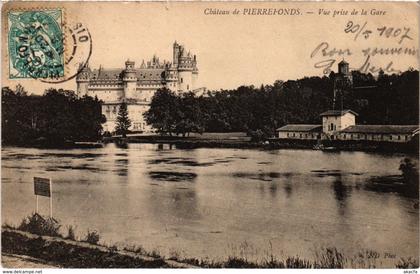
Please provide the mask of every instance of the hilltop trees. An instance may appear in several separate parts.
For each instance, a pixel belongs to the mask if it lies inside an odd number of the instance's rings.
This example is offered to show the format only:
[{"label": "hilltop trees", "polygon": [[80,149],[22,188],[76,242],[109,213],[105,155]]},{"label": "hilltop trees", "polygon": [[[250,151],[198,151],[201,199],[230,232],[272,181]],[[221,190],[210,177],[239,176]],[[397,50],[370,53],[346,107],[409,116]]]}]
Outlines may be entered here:
[{"label": "hilltop trees", "polygon": [[125,139],[127,132],[128,134],[129,129],[131,126],[131,121],[128,116],[127,106],[126,102],[122,102],[119,108],[117,119],[117,121],[115,131],[117,134],[121,134]]},{"label": "hilltop trees", "polygon": [[[161,90],[156,93],[153,99],[149,110],[145,116],[147,122],[163,134],[188,134],[188,132],[225,132],[244,131],[257,139],[262,139],[273,136],[276,129],[286,124],[297,123],[317,124],[321,122],[319,114],[331,108],[333,99],[334,73],[329,77],[307,77],[297,80],[277,81],[272,85],[268,85],[257,88],[253,86],[241,86],[235,89],[210,92],[204,96],[198,97],[191,93],[178,95],[167,90]],[[376,79],[370,74],[364,74],[356,71],[352,72],[354,88],[345,91],[343,98],[343,107],[352,109],[360,114],[357,123],[362,124],[419,124],[418,94],[419,72],[415,70],[410,70],[397,75],[382,75]]]}]

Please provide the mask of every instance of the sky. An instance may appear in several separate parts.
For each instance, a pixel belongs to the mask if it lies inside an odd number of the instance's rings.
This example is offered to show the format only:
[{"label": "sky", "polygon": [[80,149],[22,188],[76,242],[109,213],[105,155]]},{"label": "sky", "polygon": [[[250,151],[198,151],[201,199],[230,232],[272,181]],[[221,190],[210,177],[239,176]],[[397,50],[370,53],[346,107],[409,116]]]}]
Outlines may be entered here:
[{"label": "sky", "polygon": [[[400,47],[418,50],[418,5],[414,3],[334,3],[244,2],[235,3],[209,2],[141,2],[120,3],[110,2],[68,2],[64,3],[41,3],[46,8],[60,8],[64,10],[66,24],[70,26],[80,22],[89,29],[92,40],[92,53],[89,64],[92,69],[101,65],[106,68],[123,68],[127,59],[134,60],[139,67],[143,58],[148,61],[154,54],[161,59],[172,60],[172,44],[176,40],[197,56],[199,72],[198,85],[212,90],[223,89],[232,89],[242,85],[252,85],[271,84],[276,80],[284,80],[301,78],[305,76],[323,76],[323,69],[313,67],[317,63],[331,58],[334,62],[332,69],[336,71],[336,64],[344,58],[355,69],[360,68],[367,59],[361,50],[369,48],[391,48]],[[2,86],[13,87],[20,83],[29,91],[40,95],[48,87],[76,89],[75,79],[59,84],[44,84],[38,80],[30,79],[10,80],[8,76],[7,27],[2,29]],[[410,67],[418,68],[418,56],[409,56],[404,54],[397,56],[372,55],[369,60],[371,66],[379,66],[386,67],[391,61],[393,69],[404,71]],[[340,49],[351,54],[326,56],[320,51],[311,58],[311,54],[322,41],[328,43],[330,49]],[[260,14],[249,15],[253,9],[273,9],[281,12],[299,10],[299,15],[278,15]],[[10,3],[2,8],[2,24],[7,18],[7,12],[21,6],[30,9],[31,3]],[[366,40],[362,31],[356,39],[356,25],[362,26],[366,22],[363,31],[372,31]],[[410,38],[405,39],[399,44],[404,28],[409,28],[408,34]],[[392,29],[390,37],[386,37],[385,32],[381,35],[378,29],[383,27],[387,30]],[[210,8],[214,14],[229,10],[230,15],[208,14]],[[384,11],[385,15],[373,15],[371,10]],[[349,33],[344,32],[350,21],[354,22]],[[329,15],[319,15],[320,9],[331,11]],[[359,15],[362,8],[367,11],[368,15]],[[358,11],[357,15],[349,14],[354,10]],[[342,14],[333,16],[334,10]],[[238,15],[232,14],[235,9],[239,11]]]}]

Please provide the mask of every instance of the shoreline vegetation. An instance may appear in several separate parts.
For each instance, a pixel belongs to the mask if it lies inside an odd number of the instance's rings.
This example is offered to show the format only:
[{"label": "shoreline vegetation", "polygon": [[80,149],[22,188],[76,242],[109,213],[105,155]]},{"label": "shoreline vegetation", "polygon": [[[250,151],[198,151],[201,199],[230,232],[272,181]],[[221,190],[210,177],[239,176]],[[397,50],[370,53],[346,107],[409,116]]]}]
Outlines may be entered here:
[{"label": "shoreline vegetation", "polygon": [[[128,137],[128,142],[162,142],[173,143],[185,148],[208,147],[261,148],[312,148],[312,142],[284,141],[274,140],[276,129],[288,124],[320,124],[320,113],[332,107],[335,73],[328,76],[320,77],[305,77],[301,79],[284,81],[278,80],[271,85],[253,86],[241,86],[235,89],[210,91],[200,95],[190,92],[178,94],[165,89],[158,89],[151,100],[149,109],[142,115],[145,122],[157,131],[158,137]],[[2,86],[2,145],[73,148],[78,147],[89,147],[85,142],[95,143],[108,139],[114,131],[125,137],[131,124],[125,105],[118,114],[116,128],[105,132],[102,126],[106,121],[106,116],[102,114],[102,101],[88,96],[78,97],[74,91],[50,88],[42,95],[35,95],[30,91],[26,91],[20,84],[14,89]],[[399,74],[386,75],[381,71],[377,77],[352,70],[353,87],[341,94],[342,108],[351,109],[359,113],[358,124],[392,125],[419,125],[418,93],[419,71],[411,69]],[[389,143],[348,142],[335,144],[341,149],[362,150],[418,151],[418,145],[400,145]],[[227,135],[237,132],[243,132],[248,140],[223,140],[196,136],[209,134],[211,132],[219,132]]]},{"label": "shoreline vegetation", "polygon": [[[45,140],[34,140],[25,144],[13,145],[2,144],[3,146],[24,147],[46,149],[88,149],[101,148],[110,143],[115,143],[118,147],[127,148],[129,143],[137,143],[167,145],[173,146],[178,149],[217,148],[248,149],[262,149],[266,150],[285,149],[308,149],[312,150],[318,143],[313,140],[290,140],[270,139],[263,141],[254,141],[243,132],[232,132],[230,133],[213,133],[193,134],[189,137],[153,135],[135,134],[129,134],[125,137],[119,136],[103,137],[100,141],[84,142],[77,142],[69,141],[58,144],[45,142]],[[322,143],[327,147],[334,147],[334,151],[360,151],[373,152],[418,154],[419,152],[419,143],[417,138],[413,141],[408,143],[400,143],[369,141],[335,141],[329,140]]]},{"label": "shoreline vegetation", "polygon": [[[278,149],[313,149],[317,145],[317,141],[311,140],[291,140],[269,139],[261,141],[254,141],[244,133],[237,133],[205,133],[200,136],[196,134],[190,137],[164,136],[155,135],[143,136],[128,136],[127,138],[113,137],[108,137],[103,139],[103,143],[113,142],[117,144],[123,140],[123,143],[140,143],[163,144],[175,145],[176,148],[183,149],[208,148],[223,148],[246,149],[265,149],[269,150]],[[321,143],[328,147],[334,147],[336,151],[361,151],[384,152],[403,152],[413,154],[419,153],[418,138],[415,141],[408,143],[376,142],[377,141],[338,141],[326,140]]]},{"label": "shoreline vegetation", "polygon": [[[98,231],[90,231],[81,239],[76,239],[74,226],[67,226],[67,236],[60,233],[60,222],[52,218],[44,217],[36,213],[24,219],[17,228],[6,224],[2,225],[2,255],[10,255],[29,256],[60,267],[73,268],[313,268],[330,269],[353,268],[383,268],[388,267],[390,258],[395,268],[413,269],[419,267],[418,258],[410,257],[398,257],[394,254],[381,254],[373,250],[361,250],[350,256],[345,254],[333,247],[321,248],[315,251],[315,259],[308,259],[302,258],[297,255],[280,259],[268,251],[264,258],[257,261],[247,258],[246,252],[241,252],[237,255],[228,256],[225,260],[217,261],[207,259],[185,258],[176,253],[166,258],[156,250],[149,252],[140,246],[122,247],[104,245],[99,243],[100,237]],[[388,261],[385,266],[384,261]]]}]

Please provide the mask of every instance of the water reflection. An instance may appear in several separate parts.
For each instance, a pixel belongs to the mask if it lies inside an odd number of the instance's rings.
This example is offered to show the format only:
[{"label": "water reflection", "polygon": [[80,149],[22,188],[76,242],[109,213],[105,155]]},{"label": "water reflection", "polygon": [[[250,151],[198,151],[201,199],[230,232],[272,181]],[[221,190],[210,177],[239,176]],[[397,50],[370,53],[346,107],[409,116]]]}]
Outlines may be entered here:
[{"label": "water reflection", "polygon": [[179,184],[176,185],[166,185],[164,186],[154,185],[149,189],[148,202],[149,208],[153,213],[153,221],[157,223],[157,227],[173,223],[182,223],[187,225],[186,221],[193,221],[198,220],[201,216],[198,209],[198,198],[195,189]]},{"label": "water reflection", "polygon": [[171,193],[172,205],[169,206],[171,214],[176,217],[179,218],[192,220],[196,220],[201,217],[197,209],[197,196],[194,189],[182,189],[176,188],[178,189],[173,189]]},{"label": "water reflection", "polygon": [[178,172],[172,171],[174,172],[166,171],[152,171],[148,173],[148,174],[150,178],[156,181],[170,181],[174,182],[187,181],[192,182],[197,177],[197,173],[185,172]]},{"label": "water reflection", "polygon": [[277,196],[278,188],[278,184],[276,182],[272,182],[269,187],[270,193],[273,199],[274,198]]},{"label": "water reflection", "polygon": [[347,206],[347,202],[352,190],[350,186],[346,186],[343,182],[343,179],[341,173],[339,176],[335,177],[333,183],[332,187],[334,192],[335,199],[337,203],[338,208],[340,215],[345,215]]},{"label": "water reflection", "polygon": [[[262,151],[256,150],[210,149],[182,150],[172,148],[168,145],[130,144],[129,149],[121,149],[112,144],[101,149],[83,150],[46,150],[11,148],[2,148],[2,217],[4,222],[18,224],[22,218],[33,211],[33,180],[33,176],[47,176],[53,178],[57,218],[79,226],[81,231],[96,229],[102,233],[104,242],[126,241],[127,243],[176,250],[185,250],[188,257],[225,257],[229,251],[226,247],[227,242],[237,244],[248,241],[260,250],[266,250],[268,241],[273,241],[274,256],[297,254],[307,257],[313,255],[311,249],[315,246],[331,246],[352,251],[364,247],[380,251],[389,251],[401,256],[418,257],[418,208],[413,207],[413,199],[389,192],[367,191],[364,186],[373,177],[393,176],[400,174],[398,167],[402,156],[384,155],[356,152],[328,154],[319,151],[293,150]],[[223,231],[220,233],[209,233],[209,231]]]},{"label": "water reflection", "polygon": [[286,194],[286,197],[289,198],[291,197],[293,191],[292,184],[288,179],[284,184],[283,188]]}]

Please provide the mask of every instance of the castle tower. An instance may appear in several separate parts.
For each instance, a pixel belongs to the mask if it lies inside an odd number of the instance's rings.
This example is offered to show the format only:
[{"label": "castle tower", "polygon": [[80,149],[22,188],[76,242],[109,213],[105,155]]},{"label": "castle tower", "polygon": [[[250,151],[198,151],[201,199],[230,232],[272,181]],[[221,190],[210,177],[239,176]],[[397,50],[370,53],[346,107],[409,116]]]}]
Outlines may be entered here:
[{"label": "castle tower", "polygon": [[173,66],[176,67],[178,66],[178,60],[180,52],[180,45],[175,41],[173,45]]},{"label": "castle tower", "polygon": [[172,65],[173,64],[168,63],[165,67],[165,74],[166,88],[174,92],[178,91],[178,73],[177,68]]},{"label": "castle tower", "polygon": [[135,63],[134,61],[127,60],[125,63],[125,69],[123,73],[124,92],[121,99],[124,100],[128,97],[134,97],[135,92],[136,90],[137,80],[136,71],[134,67]]},{"label": "castle tower", "polygon": [[349,67],[349,63],[347,62],[343,59],[338,65],[338,74],[339,74],[347,80],[351,82],[352,80],[352,76]]},{"label": "castle tower", "polygon": [[192,83],[192,70],[193,72],[192,59],[190,55],[190,54],[185,51],[184,47],[181,46],[180,49],[178,61],[178,87],[179,91],[183,92],[187,92],[193,90]]},{"label": "castle tower", "polygon": [[347,62],[343,59],[339,64],[338,62],[338,72],[335,76],[334,81],[334,90],[333,101],[333,110],[338,109],[339,109],[343,110],[344,106],[344,98],[346,95],[346,91],[348,91],[352,86],[352,77],[351,73],[349,69],[349,63]]},{"label": "castle tower", "polygon": [[79,71],[80,71],[76,78],[77,88],[77,96],[79,97],[83,97],[84,95],[88,95],[88,87],[90,79],[90,76],[91,72],[89,67],[87,63],[86,65],[82,67],[82,65],[79,66]]},{"label": "castle tower", "polygon": [[199,71],[198,71],[196,55],[194,55],[193,57],[192,66],[193,64],[192,79],[192,90],[194,90],[197,86],[197,80]]}]

